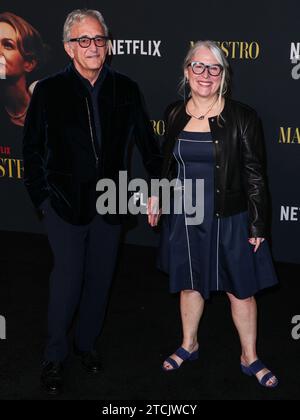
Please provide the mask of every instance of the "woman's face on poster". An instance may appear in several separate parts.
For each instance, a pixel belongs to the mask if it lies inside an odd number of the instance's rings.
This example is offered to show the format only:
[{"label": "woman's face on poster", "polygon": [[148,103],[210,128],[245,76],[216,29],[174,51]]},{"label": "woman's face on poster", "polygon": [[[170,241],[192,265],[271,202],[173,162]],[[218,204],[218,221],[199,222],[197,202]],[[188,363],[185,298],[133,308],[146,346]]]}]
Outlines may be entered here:
[{"label": "woman's face on poster", "polygon": [[18,43],[17,34],[15,30],[12,26],[5,22],[0,22],[0,79],[12,79],[10,78],[18,79],[27,73],[32,71],[36,64],[31,60],[25,60],[18,48]]}]

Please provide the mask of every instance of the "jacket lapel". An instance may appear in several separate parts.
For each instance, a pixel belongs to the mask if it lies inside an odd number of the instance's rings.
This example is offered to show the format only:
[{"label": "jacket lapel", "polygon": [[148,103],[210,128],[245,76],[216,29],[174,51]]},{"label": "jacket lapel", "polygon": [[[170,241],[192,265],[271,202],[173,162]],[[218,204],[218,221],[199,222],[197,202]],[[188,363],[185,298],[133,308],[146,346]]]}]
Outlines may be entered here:
[{"label": "jacket lapel", "polygon": [[116,90],[114,72],[109,68],[107,74],[100,89],[98,100],[100,118],[101,132],[101,148],[102,154],[105,154],[109,142],[112,125],[113,118],[113,114],[115,109],[116,97]]}]

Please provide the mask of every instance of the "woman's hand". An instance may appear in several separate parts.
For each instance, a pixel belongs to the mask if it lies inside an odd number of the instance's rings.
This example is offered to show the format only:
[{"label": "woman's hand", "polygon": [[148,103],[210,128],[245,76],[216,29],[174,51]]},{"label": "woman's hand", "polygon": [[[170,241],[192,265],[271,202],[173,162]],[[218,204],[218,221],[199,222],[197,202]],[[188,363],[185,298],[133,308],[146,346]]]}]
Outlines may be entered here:
[{"label": "woman's hand", "polygon": [[154,196],[148,198],[147,205],[148,222],[152,227],[157,226],[161,214],[161,210],[159,210],[159,205],[158,207],[159,202],[158,197]]},{"label": "woman's hand", "polygon": [[248,240],[250,244],[254,246],[254,252],[256,252],[261,244],[265,239],[265,238],[258,237],[256,238],[249,238]]}]

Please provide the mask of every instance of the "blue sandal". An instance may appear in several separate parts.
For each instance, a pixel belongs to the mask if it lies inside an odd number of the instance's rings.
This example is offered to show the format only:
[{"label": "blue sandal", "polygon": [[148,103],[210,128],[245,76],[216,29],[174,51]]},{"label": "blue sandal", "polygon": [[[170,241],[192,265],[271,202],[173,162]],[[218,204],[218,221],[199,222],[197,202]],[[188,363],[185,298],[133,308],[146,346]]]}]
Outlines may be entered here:
[{"label": "blue sandal", "polygon": [[[174,354],[179,357],[184,361],[193,361],[198,359],[199,355],[199,351],[197,350],[191,353],[186,350],[182,347],[181,347],[177,349]],[[172,366],[172,369],[168,369],[163,366],[162,367],[163,370],[166,371],[172,371],[177,369],[182,365],[178,365],[178,364],[173,358],[169,357],[164,361],[167,362]]]},{"label": "blue sandal", "polygon": [[[241,369],[243,373],[249,376],[254,376],[263,369],[267,367],[258,359],[252,363],[248,366],[241,364]],[[269,388],[273,388],[277,386],[278,385],[278,381],[274,374],[271,371],[267,373],[258,381],[262,386]],[[267,385],[267,382],[273,377],[275,378],[275,382],[271,385]]]}]

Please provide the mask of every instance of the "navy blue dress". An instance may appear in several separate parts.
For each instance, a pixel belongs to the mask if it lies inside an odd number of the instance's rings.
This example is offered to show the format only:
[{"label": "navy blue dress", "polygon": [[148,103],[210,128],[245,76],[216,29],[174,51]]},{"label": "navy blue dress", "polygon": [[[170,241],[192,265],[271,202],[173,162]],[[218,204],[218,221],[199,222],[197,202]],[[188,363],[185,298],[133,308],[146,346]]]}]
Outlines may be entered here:
[{"label": "navy blue dress", "polygon": [[[158,260],[158,268],[168,273],[170,281],[170,291],[174,293],[183,290],[198,290],[204,299],[209,299],[211,291],[224,291],[232,293],[238,298],[242,299],[252,296],[260,290],[278,284],[268,244],[265,239],[255,254],[253,251],[254,247],[248,241],[248,224],[247,211],[229,217],[217,218],[214,214],[214,158],[211,132],[192,132],[182,131],[173,151],[177,164],[178,189],[182,188],[183,193],[179,199],[175,197],[171,203],[171,214],[162,216],[162,228]],[[197,196],[204,198],[204,217],[201,224],[189,224],[188,219],[191,215],[189,208],[196,203],[196,179],[204,179],[204,194]],[[174,210],[174,204],[176,200],[180,200],[184,211],[179,215]],[[193,187],[191,191],[187,187],[187,179],[192,179]]]}]

